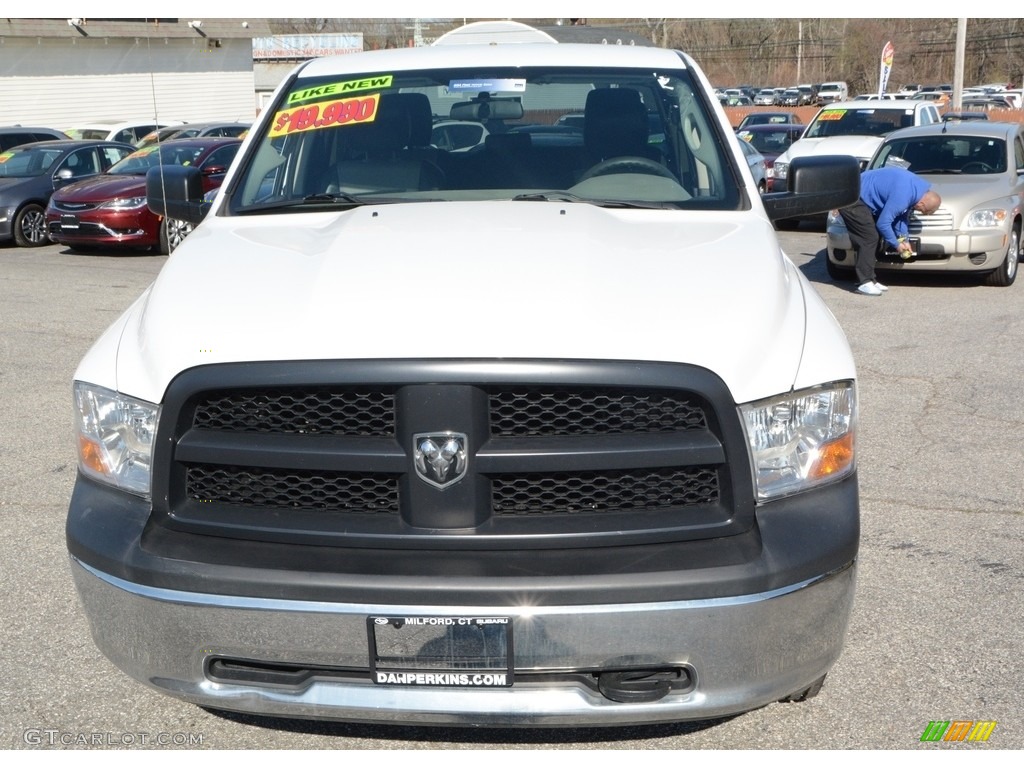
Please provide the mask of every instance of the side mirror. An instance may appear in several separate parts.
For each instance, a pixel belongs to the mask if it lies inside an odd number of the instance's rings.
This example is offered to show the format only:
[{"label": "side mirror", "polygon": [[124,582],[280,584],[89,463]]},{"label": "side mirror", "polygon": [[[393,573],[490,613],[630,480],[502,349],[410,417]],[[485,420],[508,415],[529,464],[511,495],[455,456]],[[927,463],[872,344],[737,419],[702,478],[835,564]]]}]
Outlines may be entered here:
[{"label": "side mirror", "polygon": [[72,170],[68,168],[64,168],[58,171],[57,171],[53,178],[53,186],[55,190],[71,183],[74,179]]},{"label": "side mirror", "polygon": [[146,175],[146,185],[147,205],[152,212],[162,217],[177,219],[197,224],[203,219],[211,205],[204,202],[204,194],[201,171],[196,167],[173,165],[160,165],[149,169]]},{"label": "side mirror", "polygon": [[858,199],[860,188],[860,163],[855,157],[843,155],[820,155],[795,158],[790,165],[786,192],[772,193],[761,196],[769,219],[775,220],[806,217],[851,205]]}]

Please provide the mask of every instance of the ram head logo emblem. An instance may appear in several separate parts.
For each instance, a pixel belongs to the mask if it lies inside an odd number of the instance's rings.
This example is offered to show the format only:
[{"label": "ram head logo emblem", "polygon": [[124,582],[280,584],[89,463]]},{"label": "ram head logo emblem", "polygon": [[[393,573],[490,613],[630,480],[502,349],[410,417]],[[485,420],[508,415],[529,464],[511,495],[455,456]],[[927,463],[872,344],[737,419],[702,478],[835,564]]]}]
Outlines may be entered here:
[{"label": "ram head logo emblem", "polygon": [[468,461],[468,440],[466,434],[451,432],[414,434],[414,462],[418,476],[426,482],[440,489],[446,488],[465,477]]}]

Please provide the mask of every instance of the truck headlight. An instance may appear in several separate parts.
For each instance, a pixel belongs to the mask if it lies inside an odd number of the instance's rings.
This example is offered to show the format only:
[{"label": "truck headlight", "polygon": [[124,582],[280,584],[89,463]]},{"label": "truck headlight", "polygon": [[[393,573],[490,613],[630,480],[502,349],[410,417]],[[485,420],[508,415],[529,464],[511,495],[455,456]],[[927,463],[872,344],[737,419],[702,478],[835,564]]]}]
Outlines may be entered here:
[{"label": "truck headlight", "polygon": [[113,391],[82,382],[75,382],[74,389],[78,457],[80,469],[85,475],[133,493],[147,496],[150,492],[152,467],[152,448],[159,416],[159,406],[129,397]]},{"label": "truck headlight", "polygon": [[971,212],[967,219],[966,226],[969,228],[986,228],[999,227],[1003,225],[1007,218],[1007,211],[1003,209],[982,209]]},{"label": "truck headlight", "polygon": [[855,468],[854,434],[857,415],[855,386],[852,381],[843,381],[743,405],[740,409],[750,452],[758,501],[763,501],[799,492],[850,475]]},{"label": "truck headlight", "polygon": [[787,179],[788,175],[788,162],[779,162],[777,159],[774,165],[775,179]]}]

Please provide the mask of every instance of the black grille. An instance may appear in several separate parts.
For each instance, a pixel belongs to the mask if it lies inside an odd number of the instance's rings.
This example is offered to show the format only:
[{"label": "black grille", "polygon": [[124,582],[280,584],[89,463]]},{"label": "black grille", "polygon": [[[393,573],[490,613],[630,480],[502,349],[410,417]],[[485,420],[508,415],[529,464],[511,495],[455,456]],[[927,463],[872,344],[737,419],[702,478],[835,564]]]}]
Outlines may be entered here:
[{"label": "black grille", "polygon": [[489,396],[491,427],[491,434],[497,436],[556,436],[671,432],[706,428],[706,421],[702,406],[683,394],[616,390],[569,390],[514,389],[491,392]]},{"label": "black grille", "polygon": [[[556,436],[671,432],[706,428],[706,419],[701,404],[679,394],[606,390],[573,390],[503,389],[489,392],[490,433],[495,436]],[[193,425],[198,428],[229,431],[299,434],[390,437],[395,434],[394,392],[366,390],[279,390],[257,392],[233,392],[210,397],[197,404]]]},{"label": "black grille", "polygon": [[[331,546],[391,549],[498,549],[584,547],[717,538],[743,532],[752,524],[754,504],[745,441],[733,399],[722,381],[706,370],[671,364],[585,361],[384,361],[362,360],[201,365],[176,377],[166,398],[154,454],[154,506],[170,528],[215,536]],[[465,477],[439,489],[414,453],[415,434],[465,435]]]},{"label": "black grille", "polygon": [[492,496],[493,510],[496,515],[588,514],[629,510],[659,511],[719,502],[719,484],[717,472],[708,468],[677,468],[651,471],[562,473],[546,475],[500,476],[492,479]]},{"label": "black grille", "polygon": [[196,428],[228,431],[291,434],[325,434],[329,435],[390,437],[395,434],[394,414],[395,408],[394,393],[386,391],[365,390],[291,389],[274,389],[255,392],[233,392],[210,397],[197,404],[193,422]]},{"label": "black grille", "polygon": [[190,466],[186,474],[186,494],[192,501],[235,504],[253,507],[322,510],[372,514],[381,513],[398,514],[398,482],[395,478],[335,472],[260,470],[230,466]]}]

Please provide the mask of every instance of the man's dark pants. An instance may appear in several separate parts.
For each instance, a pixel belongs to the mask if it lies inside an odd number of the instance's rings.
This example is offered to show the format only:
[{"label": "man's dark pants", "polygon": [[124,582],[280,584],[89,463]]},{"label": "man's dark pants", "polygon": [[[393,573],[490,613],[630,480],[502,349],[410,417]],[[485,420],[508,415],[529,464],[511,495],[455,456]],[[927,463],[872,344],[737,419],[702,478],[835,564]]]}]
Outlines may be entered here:
[{"label": "man's dark pants", "polygon": [[858,284],[875,281],[875,268],[880,237],[871,211],[866,204],[859,200],[849,207],[840,209],[841,214],[846,225],[851,243],[855,256],[855,271]]}]

